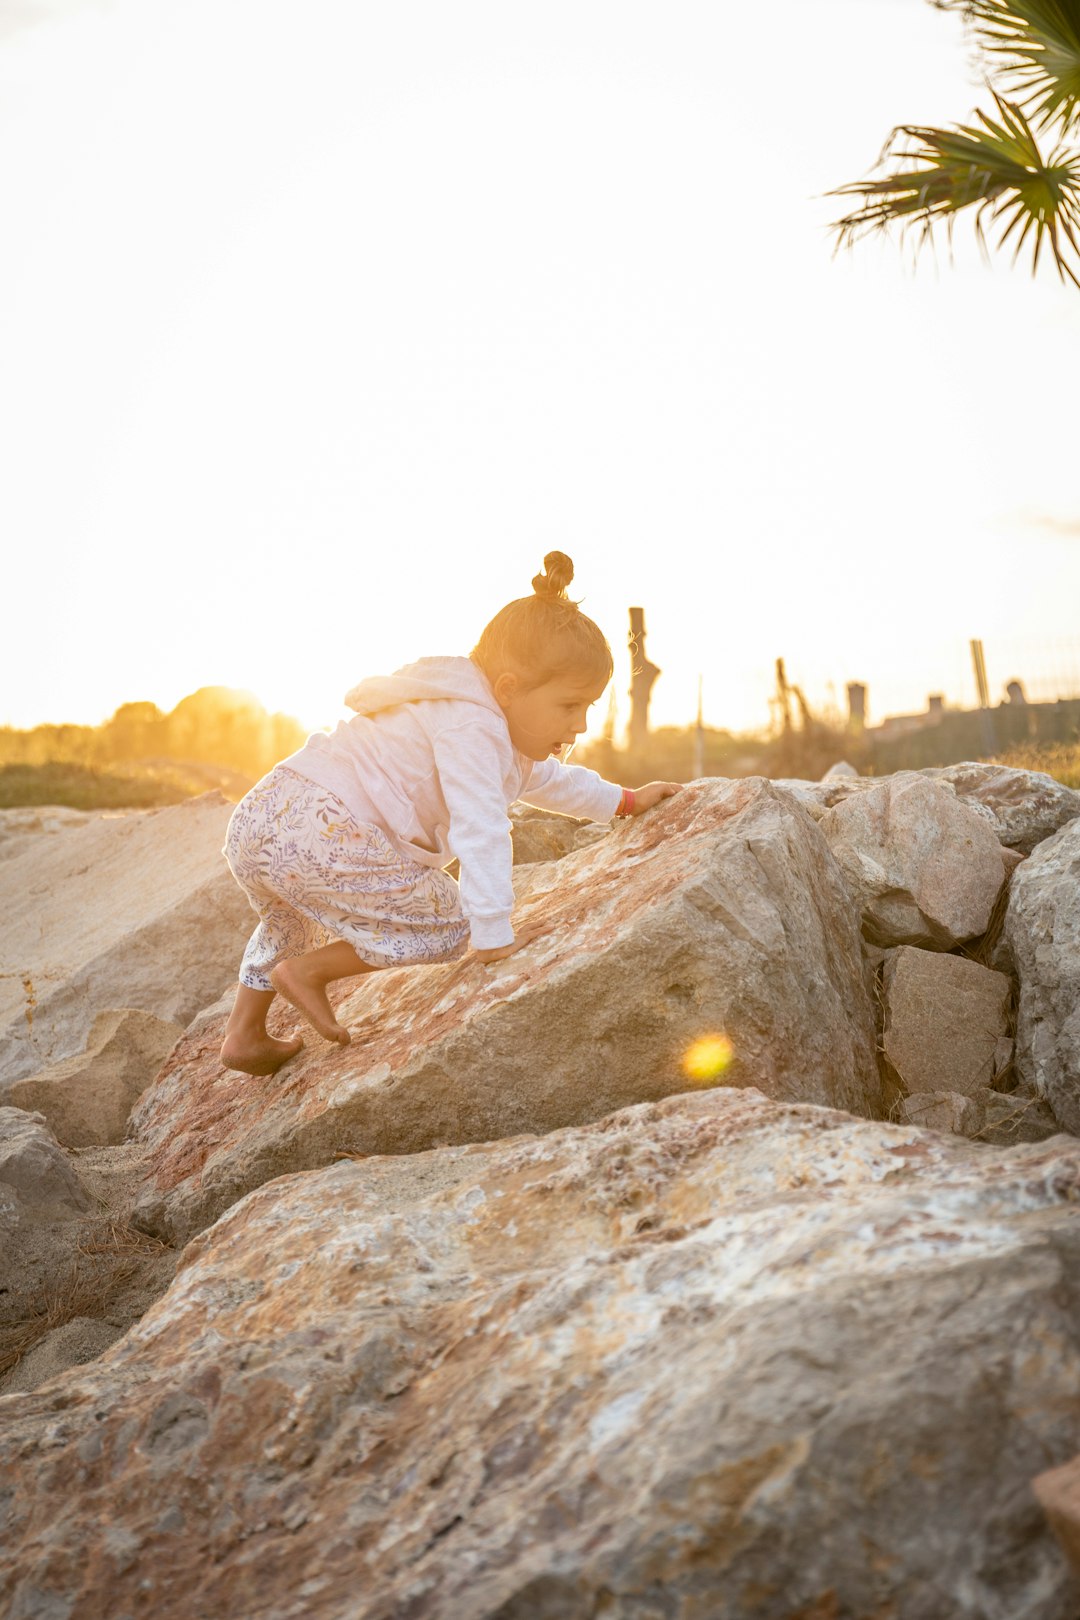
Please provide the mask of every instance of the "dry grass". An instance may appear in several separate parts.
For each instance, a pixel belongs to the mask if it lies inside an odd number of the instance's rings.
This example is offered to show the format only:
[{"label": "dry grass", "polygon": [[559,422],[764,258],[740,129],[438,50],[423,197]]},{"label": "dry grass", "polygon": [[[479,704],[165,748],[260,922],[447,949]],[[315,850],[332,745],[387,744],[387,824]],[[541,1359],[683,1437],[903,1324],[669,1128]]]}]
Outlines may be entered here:
[{"label": "dry grass", "polygon": [[110,1215],[91,1221],[81,1228],[65,1273],[35,1303],[36,1309],[20,1320],[0,1328],[0,1378],[12,1370],[30,1350],[55,1329],[78,1317],[104,1318],[117,1307],[124,1295],[168,1250],[168,1246]]},{"label": "dry grass", "polygon": [[1080,743],[1030,743],[1015,746],[995,758],[993,762],[1007,766],[1046,773],[1070,788],[1080,789]]}]

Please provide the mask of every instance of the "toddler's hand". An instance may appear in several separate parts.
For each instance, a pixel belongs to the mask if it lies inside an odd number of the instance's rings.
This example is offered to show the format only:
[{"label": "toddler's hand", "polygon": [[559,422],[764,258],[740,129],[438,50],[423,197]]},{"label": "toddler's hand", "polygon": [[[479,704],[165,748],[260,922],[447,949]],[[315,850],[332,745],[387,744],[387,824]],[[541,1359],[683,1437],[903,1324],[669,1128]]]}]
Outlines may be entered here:
[{"label": "toddler's hand", "polygon": [[474,950],[473,955],[479,961],[487,965],[502,960],[514,954],[532,942],[543,930],[539,924],[534,923],[517,929],[514,940],[505,946]]},{"label": "toddler's hand", "polygon": [[636,817],[657,804],[681,791],[684,785],[670,782],[653,782],[633,790],[634,796],[633,808],[631,814]]}]

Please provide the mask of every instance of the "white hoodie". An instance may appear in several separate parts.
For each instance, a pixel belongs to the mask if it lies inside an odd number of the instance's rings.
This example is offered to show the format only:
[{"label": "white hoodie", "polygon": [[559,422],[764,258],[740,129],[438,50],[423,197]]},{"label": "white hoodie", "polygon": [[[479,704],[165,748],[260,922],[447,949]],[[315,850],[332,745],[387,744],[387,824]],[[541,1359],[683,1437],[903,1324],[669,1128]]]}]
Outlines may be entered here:
[{"label": "white hoodie", "polygon": [[358,713],[329,734],[317,733],[282,764],[339,796],[359,821],[379,826],[403,855],[426,866],[443,867],[455,856],[460,862],[461,901],[475,949],[494,948],[512,942],[512,848],[507,808],[516,801],[598,821],[611,819],[619,805],[622,790],[587,768],[563,765],[554,758],[535,763],[513,747],[505,718],[482,671],[468,657],[431,657],[405,667],[391,676],[366,679],[348,693],[344,702]]}]

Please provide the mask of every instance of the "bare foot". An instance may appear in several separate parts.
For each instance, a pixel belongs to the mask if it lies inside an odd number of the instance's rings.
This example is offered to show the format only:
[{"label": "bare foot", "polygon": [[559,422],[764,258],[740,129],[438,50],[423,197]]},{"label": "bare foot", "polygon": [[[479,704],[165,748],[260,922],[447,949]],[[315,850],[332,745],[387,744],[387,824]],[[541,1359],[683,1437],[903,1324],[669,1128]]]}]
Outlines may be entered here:
[{"label": "bare foot", "polygon": [[325,1039],[344,1045],[350,1044],[350,1033],[337,1022],[328,998],[325,984],[307,974],[301,964],[302,959],[292,958],[278,964],[269,974],[275,990],[287,1000]]},{"label": "bare foot", "polygon": [[278,1040],[268,1035],[246,1035],[242,1032],[226,1033],[220,1053],[221,1062],[227,1068],[255,1075],[268,1075],[274,1073],[302,1049],[304,1042],[298,1037],[288,1041]]}]

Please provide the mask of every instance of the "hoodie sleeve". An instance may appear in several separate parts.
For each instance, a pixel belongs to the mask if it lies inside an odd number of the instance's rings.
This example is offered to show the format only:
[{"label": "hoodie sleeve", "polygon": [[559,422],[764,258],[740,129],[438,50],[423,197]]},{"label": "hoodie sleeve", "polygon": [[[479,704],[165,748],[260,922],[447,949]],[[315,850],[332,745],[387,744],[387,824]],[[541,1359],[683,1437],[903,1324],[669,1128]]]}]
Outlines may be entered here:
[{"label": "hoodie sleeve", "polygon": [[511,825],[508,816],[502,763],[497,743],[484,726],[473,723],[444,729],[433,740],[436,769],[450,818],[448,844],[460,864],[461,907],[470,924],[472,947],[479,949],[494,948],[512,943],[514,936],[510,918],[513,905]]},{"label": "hoodie sleeve", "polygon": [[607,781],[594,771],[582,766],[563,765],[558,760],[550,759],[533,764],[525,778],[519,796],[521,801],[540,808],[597,821],[606,821],[613,817],[621,802],[622,788]]}]

